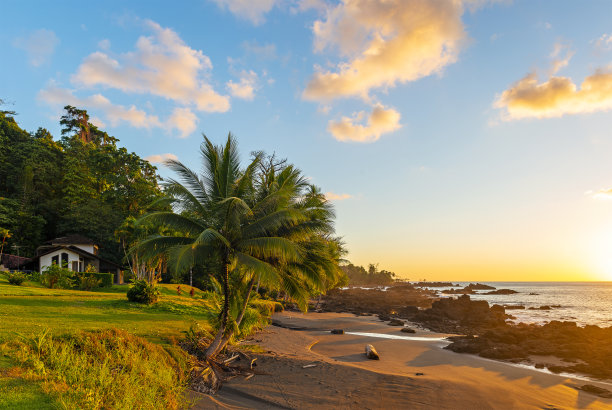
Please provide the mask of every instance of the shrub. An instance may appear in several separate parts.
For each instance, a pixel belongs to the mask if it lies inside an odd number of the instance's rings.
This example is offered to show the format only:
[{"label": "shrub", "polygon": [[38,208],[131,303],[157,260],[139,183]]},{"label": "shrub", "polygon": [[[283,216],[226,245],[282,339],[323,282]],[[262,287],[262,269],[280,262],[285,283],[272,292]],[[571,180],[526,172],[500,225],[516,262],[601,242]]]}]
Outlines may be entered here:
[{"label": "shrub", "polygon": [[131,286],[127,293],[127,297],[129,301],[146,304],[150,304],[155,303],[158,299],[160,292],[159,288],[156,286],[154,282],[150,283],[144,280],[134,279]]},{"label": "shrub", "polygon": [[89,291],[101,285],[101,280],[92,275],[83,272],[76,274],[79,289]]},{"label": "shrub", "polygon": [[61,288],[68,289],[74,287],[73,273],[69,269],[65,267],[61,267],[57,264],[53,264],[48,266],[42,271],[40,279],[42,285],[52,289],[55,288]]},{"label": "shrub", "polygon": [[19,286],[20,285],[27,279],[27,276],[22,272],[17,271],[13,272],[8,272],[7,275],[8,282],[13,285]]},{"label": "shrub", "polygon": [[114,279],[114,275],[111,273],[90,273],[91,276],[97,278],[100,282],[99,286],[102,287],[111,287],[113,284]]}]

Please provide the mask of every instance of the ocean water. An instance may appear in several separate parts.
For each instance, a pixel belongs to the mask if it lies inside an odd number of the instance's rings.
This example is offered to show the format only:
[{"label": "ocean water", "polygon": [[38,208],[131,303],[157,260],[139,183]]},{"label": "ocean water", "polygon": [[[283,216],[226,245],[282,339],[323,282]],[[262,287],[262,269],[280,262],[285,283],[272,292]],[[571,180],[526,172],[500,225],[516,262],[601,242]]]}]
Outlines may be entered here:
[{"label": "ocean water", "polygon": [[[511,289],[520,293],[509,295],[490,295],[478,294],[469,296],[474,300],[486,300],[489,304],[512,305],[524,305],[526,310],[507,310],[508,314],[516,317],[514,323],[545,323],[552,320],[567,321],[573,321],[580,325],[597,325],[603,327],[612,326],[612,282],[478,282],[500,289]],[[548,310],[529,310],[529,307],[539,307],[546,305],[560,305],[561,307]],[[469,282],[452,282],[463,287],[469,284]],[[430,288],[439,291],[449,288]],[[445,298],[452,295],[439,295]],[[477,291],[483,293],[489,291]]]}]

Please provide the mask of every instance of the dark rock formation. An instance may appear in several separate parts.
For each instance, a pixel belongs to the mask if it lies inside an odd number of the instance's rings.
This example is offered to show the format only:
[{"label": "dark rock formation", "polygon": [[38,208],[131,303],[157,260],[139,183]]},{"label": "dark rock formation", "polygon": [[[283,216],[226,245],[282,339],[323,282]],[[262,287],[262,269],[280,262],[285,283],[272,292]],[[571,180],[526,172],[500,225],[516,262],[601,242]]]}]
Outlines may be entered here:
[{"label": "dark rock formation", "polygon": [[416,330],[413,329],[408,327],[404,327],[399,331],[406,333],[408,333],[412,334],[416,333]]},{"label": "dark rock formation", "polygon": [[458,332],[472,333],[477,329],[487,329],[492,327],[503,326],[508,317],[505,313],[504,307],[499,305],[489,306],[488,302],[484,301],[474,301],[470,299],[469,295],[464,295],[456,299],[450,298],[445,298],[434,302],[431,308],[418,312],[412,320],[422,323],[429,328],[436,331],[453,333]]},{"label": "dark rock formation", "polygon": [[575,322],[566,322],[552,321],[546,325],[522,324],[511,326],[507,325],[491,328],[483,332],[477,337],[466,336],[453,338],[451,344],[445,347],[450,350],[462,353],[471,353],[494,359],[513,360],[519,359],[527,360],[530,355],[553,356],[563,359],[568,365],[546,365],[549,370],[558,373],[562,372],[581,373],[601,378],[612,378],[612,327],[602,328],[595,326],[578,327]]},{"label": "dark rock formation", "polygon": [[393,326],[404,326],[404,321],[400,319],[396,319],[394,318],[389,321],[388,325]]},{"label": "dark rock formation", "polygon": [[333,334],[344,334],[344,330],[342,329],[332,329],[331,332]]},{"label": "dark rock formation", "polygon": [[525,308],[525,306],[523,305],[504,305],[505,310],[524,310]]},{"label": "dark rock formation", "polygon": [[484,293],[486,295],[505,295],[514,294],[518,293],[518,292],[511,289],[498,289],[500,290],[496,290]]}]

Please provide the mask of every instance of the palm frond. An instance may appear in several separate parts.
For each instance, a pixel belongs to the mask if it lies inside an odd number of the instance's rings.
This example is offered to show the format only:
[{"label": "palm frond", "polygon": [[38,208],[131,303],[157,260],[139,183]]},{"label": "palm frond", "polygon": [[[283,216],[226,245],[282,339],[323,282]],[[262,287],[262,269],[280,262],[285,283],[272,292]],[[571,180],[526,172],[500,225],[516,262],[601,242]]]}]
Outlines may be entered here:
[{"label": "palm frond", "polygon": [[272,258],[287,262],[300,262],[303,258],[303,250],[299,245],[285,238],[279,237],[256,237],[258,238],[245,239],[239,242],[237,249],[256,258],[263,259]]}]

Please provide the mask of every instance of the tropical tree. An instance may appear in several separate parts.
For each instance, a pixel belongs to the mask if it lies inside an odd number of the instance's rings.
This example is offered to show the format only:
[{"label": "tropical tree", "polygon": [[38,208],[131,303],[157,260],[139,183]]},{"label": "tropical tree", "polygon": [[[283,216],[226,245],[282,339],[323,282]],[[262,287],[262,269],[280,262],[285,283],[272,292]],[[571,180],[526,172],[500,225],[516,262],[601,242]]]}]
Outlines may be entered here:
[{"label": "tropical tree", "polygon": [[0,248],[0,265],[2,261],[3,250],[6,240],[6,239],[11,237],[10,231],[8,229],[4,228],[0,228],[0,236],[2,236],[2,242]]},{"label": "tropical tree", "polygon": [[[281,170],[268,170],[266,175],[262,175],[260,167],[264,153],[255,153],[246,167],[241,169],[235,138],[229,134],[225,146],[215,146],[206,136],[201,148],[203,171],[201,176],[176,160],[167,163],[180,177],[181,182],[171,179],[165,184],[166,200],[173,205],[173,212],[153,212],[141,218],[138,223],[156,224],[168,227],[176,235],[154,235],[138,243],[134,250],[144,257],[154,258],[161,253],[167,253],[169,260],[169,268],[176,271],[184,271],[197,264],[212,264],[218,267],[217,275],[223,296],[219,328],[212,342],[206,350],[207,359],[214,358],[238,330],[246,309],[256,279],[260,279],[265,285],[279,288],[305,308],[308,295],[306,282],[316,283],[321,281],[316,276],[332,272],[337,273],[337,262],[334,269],[312,257],[320,256],[320,248],[308,240],[332,229],[331,220],[333,212],[327,204],[316,209],[308,201],[306,180],[294,166],[286,166]],[[230,305],[239,299],[244,302],[236,317],[230,315]],[[247,286],[231,286],[232,281]],[[326,217],[320,218],[322,211]]]}]

